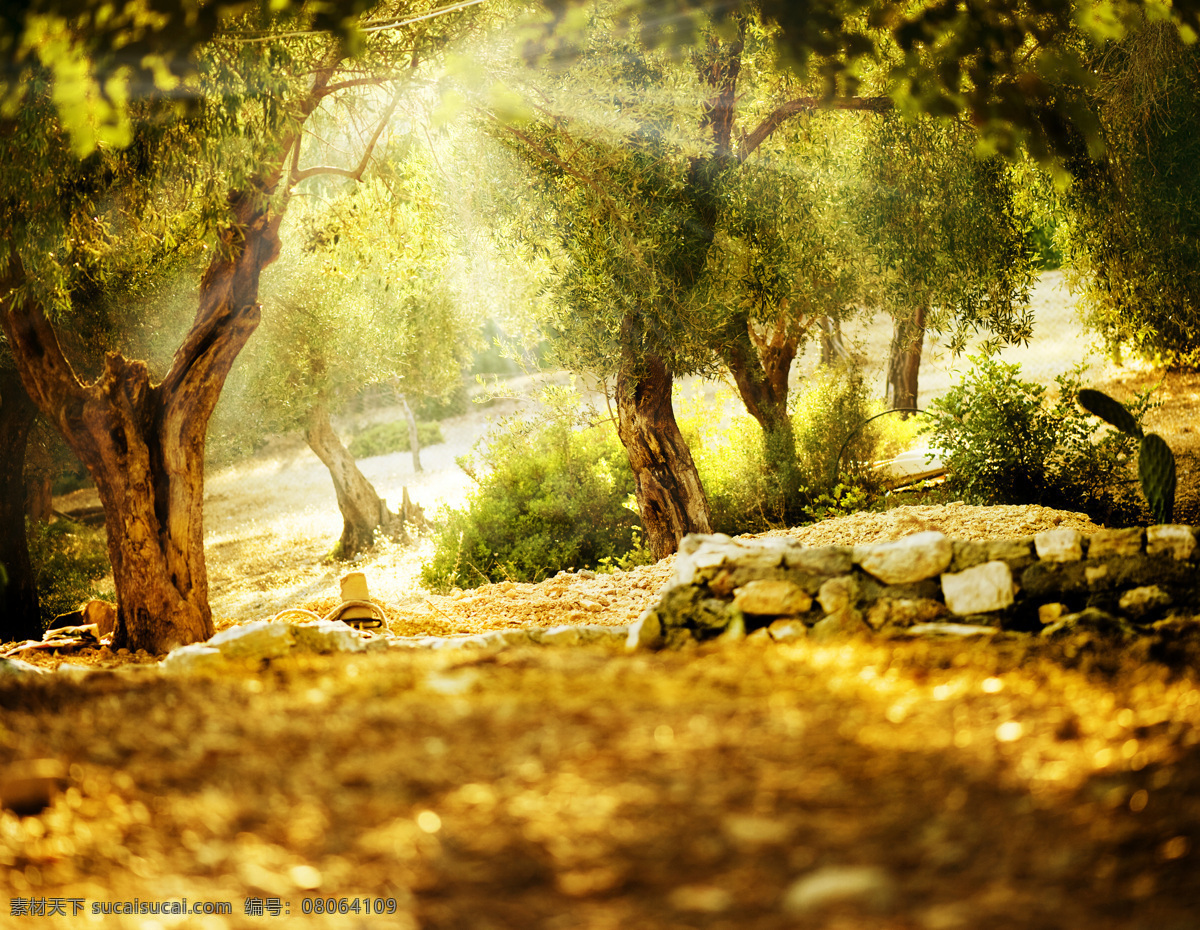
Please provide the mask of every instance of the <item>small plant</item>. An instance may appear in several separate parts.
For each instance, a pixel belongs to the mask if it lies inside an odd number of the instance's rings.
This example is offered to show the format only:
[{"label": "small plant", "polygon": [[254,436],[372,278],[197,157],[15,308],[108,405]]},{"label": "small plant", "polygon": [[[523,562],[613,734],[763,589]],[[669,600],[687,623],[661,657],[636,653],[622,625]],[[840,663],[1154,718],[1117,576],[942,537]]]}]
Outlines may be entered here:
[{"label": "small plant", "polygon": [[422,581],[433,590],[475,586],[500,580],[539,581],[564,569],[599,568],[637,564],[649,557],[640,548],[641,530],[637,513],[628,506],[635,486],[627,458],[609,421],[582,425],[575,393],[549,394],[547,412],[533,420],[510,418],[458,463],[478,483],[465,508],[448,512],[436,537],[434,555],[422,568]]},{"label": "small plant", "polygon": [[37,586],[43,624],[47,625],[54,617],[78,608],[81,603],[94,598],[114,600],[115,596],[111,589],[100,589],[98,583],[111,571],[104,530],[74,523],[69,520],[61,519],[51,524],[31,523],[28,528],[30,557]]},{"label": "small plant", "polygon": [[[397,452],[410,451],[411,445],[408,421],[396,421],[371,426],[356,435],[349,443],[348,450],[356,459],[360,459]],[[445,441],[439,423],[418,422],[418,441],[423,448]]]},{"label": "small plant", "polygon": [[1176,483],[1176,469],[1174,457],[1167,443],[1156,433],[1144,433],[1138,421],[1125,406],[1103,392],[1091,389],[1083,389],[1078,392],[1078,403],[1090,413],[1106,421],[1128,436],[1137,439],[1139,443],[1138,470],[1143,493],[1158,524],[1172,523]]}]

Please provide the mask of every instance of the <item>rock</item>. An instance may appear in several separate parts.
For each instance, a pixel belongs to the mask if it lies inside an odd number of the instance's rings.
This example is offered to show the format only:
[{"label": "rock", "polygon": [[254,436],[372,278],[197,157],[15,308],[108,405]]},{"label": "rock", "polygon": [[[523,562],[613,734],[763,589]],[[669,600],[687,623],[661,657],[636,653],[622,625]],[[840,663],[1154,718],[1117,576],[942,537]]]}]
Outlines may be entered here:
[{"label": "rock", "polygon": [[906,628],[918,624],[936,621],[947,613],[946,605],[933,599],[881,598],[870,606],[866,615],[866,623],[876,630],[888,628]]},{"label": "rock", "polygon": [[858,591],[857,579],[852,574],[829,579],[821,585],[816,599],[827,614],[833,614],[852,606],[857,601]]},{"label": "rock", "polygon": [[1123,529],[1101,529],[1090,537],[1088,548],[1088,559],[1099,559],[1111,556],[1127,556],[1141,554],[1144,532],[1139,526]]},{"label": "rock", "polygon": [[832,904],[851,904],[865,910],[880,912],[889,910],[895,895],[895,883],[884,869],[872,866],[827,866],[799,878],[791,884],[784,894],[782,905],[784,912],[793,915],[810,914]]},{"label": "rock", "polygon": [[993,635],[1000,631],[996,627],[948,622],[918,624],[908,628],[896,631],[901,635],[916,636],[934,638],[962,638],[980,635]]},{"label": "rock", "polygon": [[227,661],[226,657],[220,650],[203,643],[198,643],[180,647],[171,651],[159,664],[165,671],[186,673],[226,667]]},{"label": "rock", "polygon": [[6,658],[0,658],[0,678],[9,677],[39,676],[51,673],[47,670],[18,659]]},{"label": "rock", "polygon": [[[526,645],[532,642],[529,630],[515,629],[513,630],[497,630],[482,634],[483,639],[489,647],[496,647],[501,648],[519,645]],[[621,640],[623,641],[628,632],[628,628],[621,628]]]},{"label": "rock", "polygon": [[661,647],[664,641],[663,626],[658,614],[653,608],[648,608],[634,623],[630,625],[626,640],[626,650],[633,651],[643,649],[655,649]]},{"label": "rock", "polygon": [[97,598],[87,602],[82,609],[85,624],[95,624],[97,628],[97,636],[103,637],[115,631],[117,616],[117,606]]},{"label": "rock", "polygon": [[844,546],[828,546],[817,548],[806,548],[794,541],[792,547],[784,551],[784,565],[788,569],[811,575],[823,575],[827,576],[848,574],[853,568],[853,548]]},{"label": "rock", "polygon": [[716,886],[698,885],[689,885],[676,888],[668,894],[668,901],[674,909],[685,912],[702,913],[721,913],[731,908],[735,902],[733,895],[725,889]]},{"label": "rock", "polygon": [[1067,606],[1061,603],[1048,603],[1038,606],[1038,614],[1039,620],[1043,625],[1047,625],[1058,622],[1068,611]]},{"label": "rock", "polygon": [[1121,610],[1136,619],[1141,619],[1147,615],[1163,609],[1171,605],[1172,597],[1156,585],[1151,585],[1132,589],[1126,592],[1119,598],[1119,606]]},{"label": "rock", "polygon": [[580,630],[577,626],[567,625],[560,625],[542,631],[538,640],[542,645],[553,646],[571,646],[580,644],[583,640]]},{"label": "rock", "polygon": [[1005,561],[1013,572],[1019,572],[1036,562],[1037,558],[1034,550],[1033,537],[1028,537],[1023,539],[1013,540],[991,540],[986,543],[987,553],[987,561]]},{"label": "rock", "polygon": [[957,573],[990,560],[988,552],[988,545],[987,541],[969,540],[956,540],[952,543],[954,553],[950,568]]},{"label": "rock", "polygon": [[36,815],[52,803],[58,791],[67,785],[67,770],[63,763],[56,759],[46,758],[13,762],[0,769],[0,807],[12,811],[21,817]]},{"label": "rock", "polygon": [[993,561],[956,573],[946,573],[941,576],[943,594],[947,606],[952,613],[960,616],[1001,610],[1011,606],[1014,600],[1014,588],[1012,574],[1008,564],[1002,561]]},{"label": "rock", "polygon": [[291,624],[295,646],[304,651],[316,653],[351,652],[360,652],[365,650],[365,643],[361,635],[345,623],[331,620],[320,620]]},{"label": "rock", "polygon": [[797,619],[777,619],[764,629],[772,641],[783,643],[807,639],[810,632],[803,622]]},{"label": "rock", "polygon": [[743,613],[735,607],[731,612],[729,621],[718,639],[724,642],[737,642],[746,639],[747,635],[745,621]]},{"label": "rock", "polygon": [[837,612],[829,615],[813,625],[809,632],[810,638],[815,641],[822,642],[843,638],[858,634],[870,632],[870,628],[864,621],[860,612],[850,608],[845,608]]},{"label": "rock", "polygon": [[1055,529],[1041,532],[1034,537],[1035,550],[1039,559],[1048,562],[1064,562],[1077,561],[1082,558],[1082,535],[1079,531],[1070,529]]},{"label": "rock", "polygon": [[795,584],[785,580],[754,580],[734,591],[733,604],[745,614],[758,615],[792,615],[806,613],[811,608],[812,598]]},{"label": "rock", "polygon": [[1125,621],[1097,608],[1088,608],[1081,612],[1065,615],[1057,622],[1049,625],[1042,630],[1041,635],[1054,640],[1080,633],[1090,633],[1107,639],[1126,640],[1136,635],[1132,627]]},{"label": "rock", "polygon": [[1181,525],[1156,525],[1148,528],[1146,532],[1147,540],[1147,554],[1152,555],[1168,552],[1175,560],[1184,560],[1191,557],[1196,548],[1196,541],[1194,533],[1189,527]]},{"label": "rock", "polygon": [[289,653],[296,642],[291,624],[259,621],[229,628],[208,639],[207,646],[218,649],[228,659],[266,659],[279,657]]},{"label": "rock", "polygon": [[946,571],[953,557],[953,547],[951,541],[940,532],[928,531],[889,542],[855,548],[855,558],[862,569],[886,584],[908,584],[936,576]]}]

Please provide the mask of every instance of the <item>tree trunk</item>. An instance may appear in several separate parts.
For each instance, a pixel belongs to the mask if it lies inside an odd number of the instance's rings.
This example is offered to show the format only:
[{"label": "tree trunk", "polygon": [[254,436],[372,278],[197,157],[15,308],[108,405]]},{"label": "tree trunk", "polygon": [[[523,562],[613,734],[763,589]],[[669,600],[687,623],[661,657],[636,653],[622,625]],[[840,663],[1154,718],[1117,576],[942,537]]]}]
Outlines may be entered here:
[{"label": "tree trunk", "polygon": [[327,407],[319,403],[310,411],[305,437],[310,447],[330,472],[344,524],[338,552],[339,559],[351,559],[374,545],[377,530],[395,538],[407,538],[401,516],[389,511],[385,503],[359,469],[354,459],[332,428]]},{"label": "tree trunk", "polygon": [[0,641],[22,640],[42,637],[42,628],[37,590],[29,555],[26,527],[26,503],[25,456],[28,437],[38,411],[22,386],[17,371],[0,367],[0,443],[3,451],[0,455],[0,561],[8,581],[0,587]]},{"label": "tree trunk", "polygon": [[803,327],[800,322],[781,315],[768,339],[757,335],[750,320],[743,321],[736,336],[725,351],[724,358],[746,409],[758,422],[764,433],[764,455],[768,466],[777,479],[780,493],[776,517],[783,519],[801,491],[801,478],[797,461],[794,432],[787,408],[790,368],[794,361]]},{"label": "tree trunk", "polygon": [[[260,272],[278,255],[280,213],[272,213],[258,194],[231,196],[234,221],[224,235],[226,241],[202,278],[198,313],[163,382],[153,386],[145,364],[110,352],[100,376],[91,384],[80,383],[41,307],[28,297],[15,301],[10,290],[0,307],[0,319],[26,389],[43,414],[52,421],[93,476],[104,509],[109,552],[119,604],[113,646],[160,654],[180,645],[205,640],[215,633],[209,606],[202,523],[204,446],[208,422],[232,363],[259,322],[258,285]],[[10,260],[10,276],[24,280],[19,257]]]},{"label": "tree trunk", "polygon": [[926,309],[920,306],[911,319],[894,322],[894,333],[890,351],[887,375],[887,399],[890,409],[916,408],[918,395],[918,381],[926,323]]},{"label": "tree trunk", "polygon": [[623,364],[617,379],[618,433],[628,455],[636,483],[636,498],[651,552],[655,559],[661,559],[676,551],[680,540],[689,533],[711,533],[711,512],[691,454],[678,428],[672,408],[672,375],[658,356],[647,355],[640,373],[630,363]]},{"label": "tree trunk", "polygon": [[420,460],[420,446],[418,426],[416,418],[405,396],[397,395],[404,411],[408,425],[413,467],[415,473],[422,473],[423,469]]}]

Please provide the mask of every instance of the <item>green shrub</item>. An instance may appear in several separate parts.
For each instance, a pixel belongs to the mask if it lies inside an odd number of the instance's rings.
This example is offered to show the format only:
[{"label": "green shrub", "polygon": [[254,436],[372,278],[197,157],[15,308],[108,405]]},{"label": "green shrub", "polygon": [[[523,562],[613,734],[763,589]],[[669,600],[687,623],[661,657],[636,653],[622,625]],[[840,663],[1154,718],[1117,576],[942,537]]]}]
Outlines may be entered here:
[{"label": "green shrub", "polygon": [[[961,382],[929,406],[926,429],[949,469],[948,483],[965,502],[977,504],[1040,504],[1061,509],[1083,511],[1103,522],[1127,520],[1138,506],[1129,473],[1129,461],[1136,442],[1124,433],[1110,431],[1094,442],[1095,422],[1076,404],[1082,368],[1058,377],[1059,397],[1049,405],[1045,387],[1019,379],[1020,366],[985,358],[972,358],[974,365]],[[1149,405],[1148,391],[1129,408],[1138,423]]]},{"label": "green shrub", "polygon": [[112,589],[99,589],[98,584],[110,571],[105,532],[102,528],[94,528],[61,519],[51,524],[29,523],[28,530],[30,557],[37,586],[43,623],[47,625],[56,616],[78,608],[82,602],[95,598],[116,600]]},{"label": "green shrub", "polygon": [[564,569],[603,568],[649,559],[638,551],[641,529],[636,513],[628,506],[635,486],[628,461],[610,422],[580,428],[575,396],[564,392],[552,401],[547,413],[534,420],[509,419],[458,462],[477,483],[465,509],[449,511],[435,539],[435,553],[422,569],[422,581],[433,591],[503,580],[537,582]]},{"label": "green shrub", "polygon": [[417,399],[412,403],[412,409],[415,416],[420,420],[432,422],[463,414],[468,410],[470,403],[467,385],[464,380],[460,380],[450,392],[445,397],[425,397]]},{"label": "green shrub", "polygon": [[[774,456],[767,456],[763,430],[729,389],[720,389],[710,401],[701,394],[677,400],[680,427],[691,450],[712,510],[714,531],[732,535],[806,523],[831,513],[830,501],[843,512],[868,507],[872,498],[871,476],[856,464],[873,462],[883,455],[888,433],[880,423],[871,423],[851,437],[850,432],[880,408],[870,401],[861,373],[851,367],[828,367],[811,375],[806,390],[793,396],[791,416],[799,487],[788,494]],[[893,445],[905,433],[911,435],[915,428],[892,424]],[[840,468],[836,468],[838,454],[846,444]]]},{"label": "green shrub", "polygon": [[[348,446],[348,451],[357,459],[397,452],[410,451],[411,446],[408,421],[404,420],[374,425],[367,428],[353,437]],[[418,440],[422,448],[445,441],[438,423],[418,422]]]}]

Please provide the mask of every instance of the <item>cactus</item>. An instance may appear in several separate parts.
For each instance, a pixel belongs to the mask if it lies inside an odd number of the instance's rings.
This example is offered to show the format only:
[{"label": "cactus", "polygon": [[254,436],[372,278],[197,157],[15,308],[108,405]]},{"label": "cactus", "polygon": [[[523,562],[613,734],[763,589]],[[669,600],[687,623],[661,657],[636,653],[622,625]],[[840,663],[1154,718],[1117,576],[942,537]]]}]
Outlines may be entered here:
[{"label": "cactus", "polygon": [[1144,495],[1158,524],[1172,523],[1176,481],[1176,470],[1174,456],[1165,440],[1156,434],[1145,434],[1132,414],[1122,404],[1100,391],[1085,389],[1078,392],[1079,403],[1089,412],[1110,423],[1118,429],[1140,441],[1138,469]]}]

